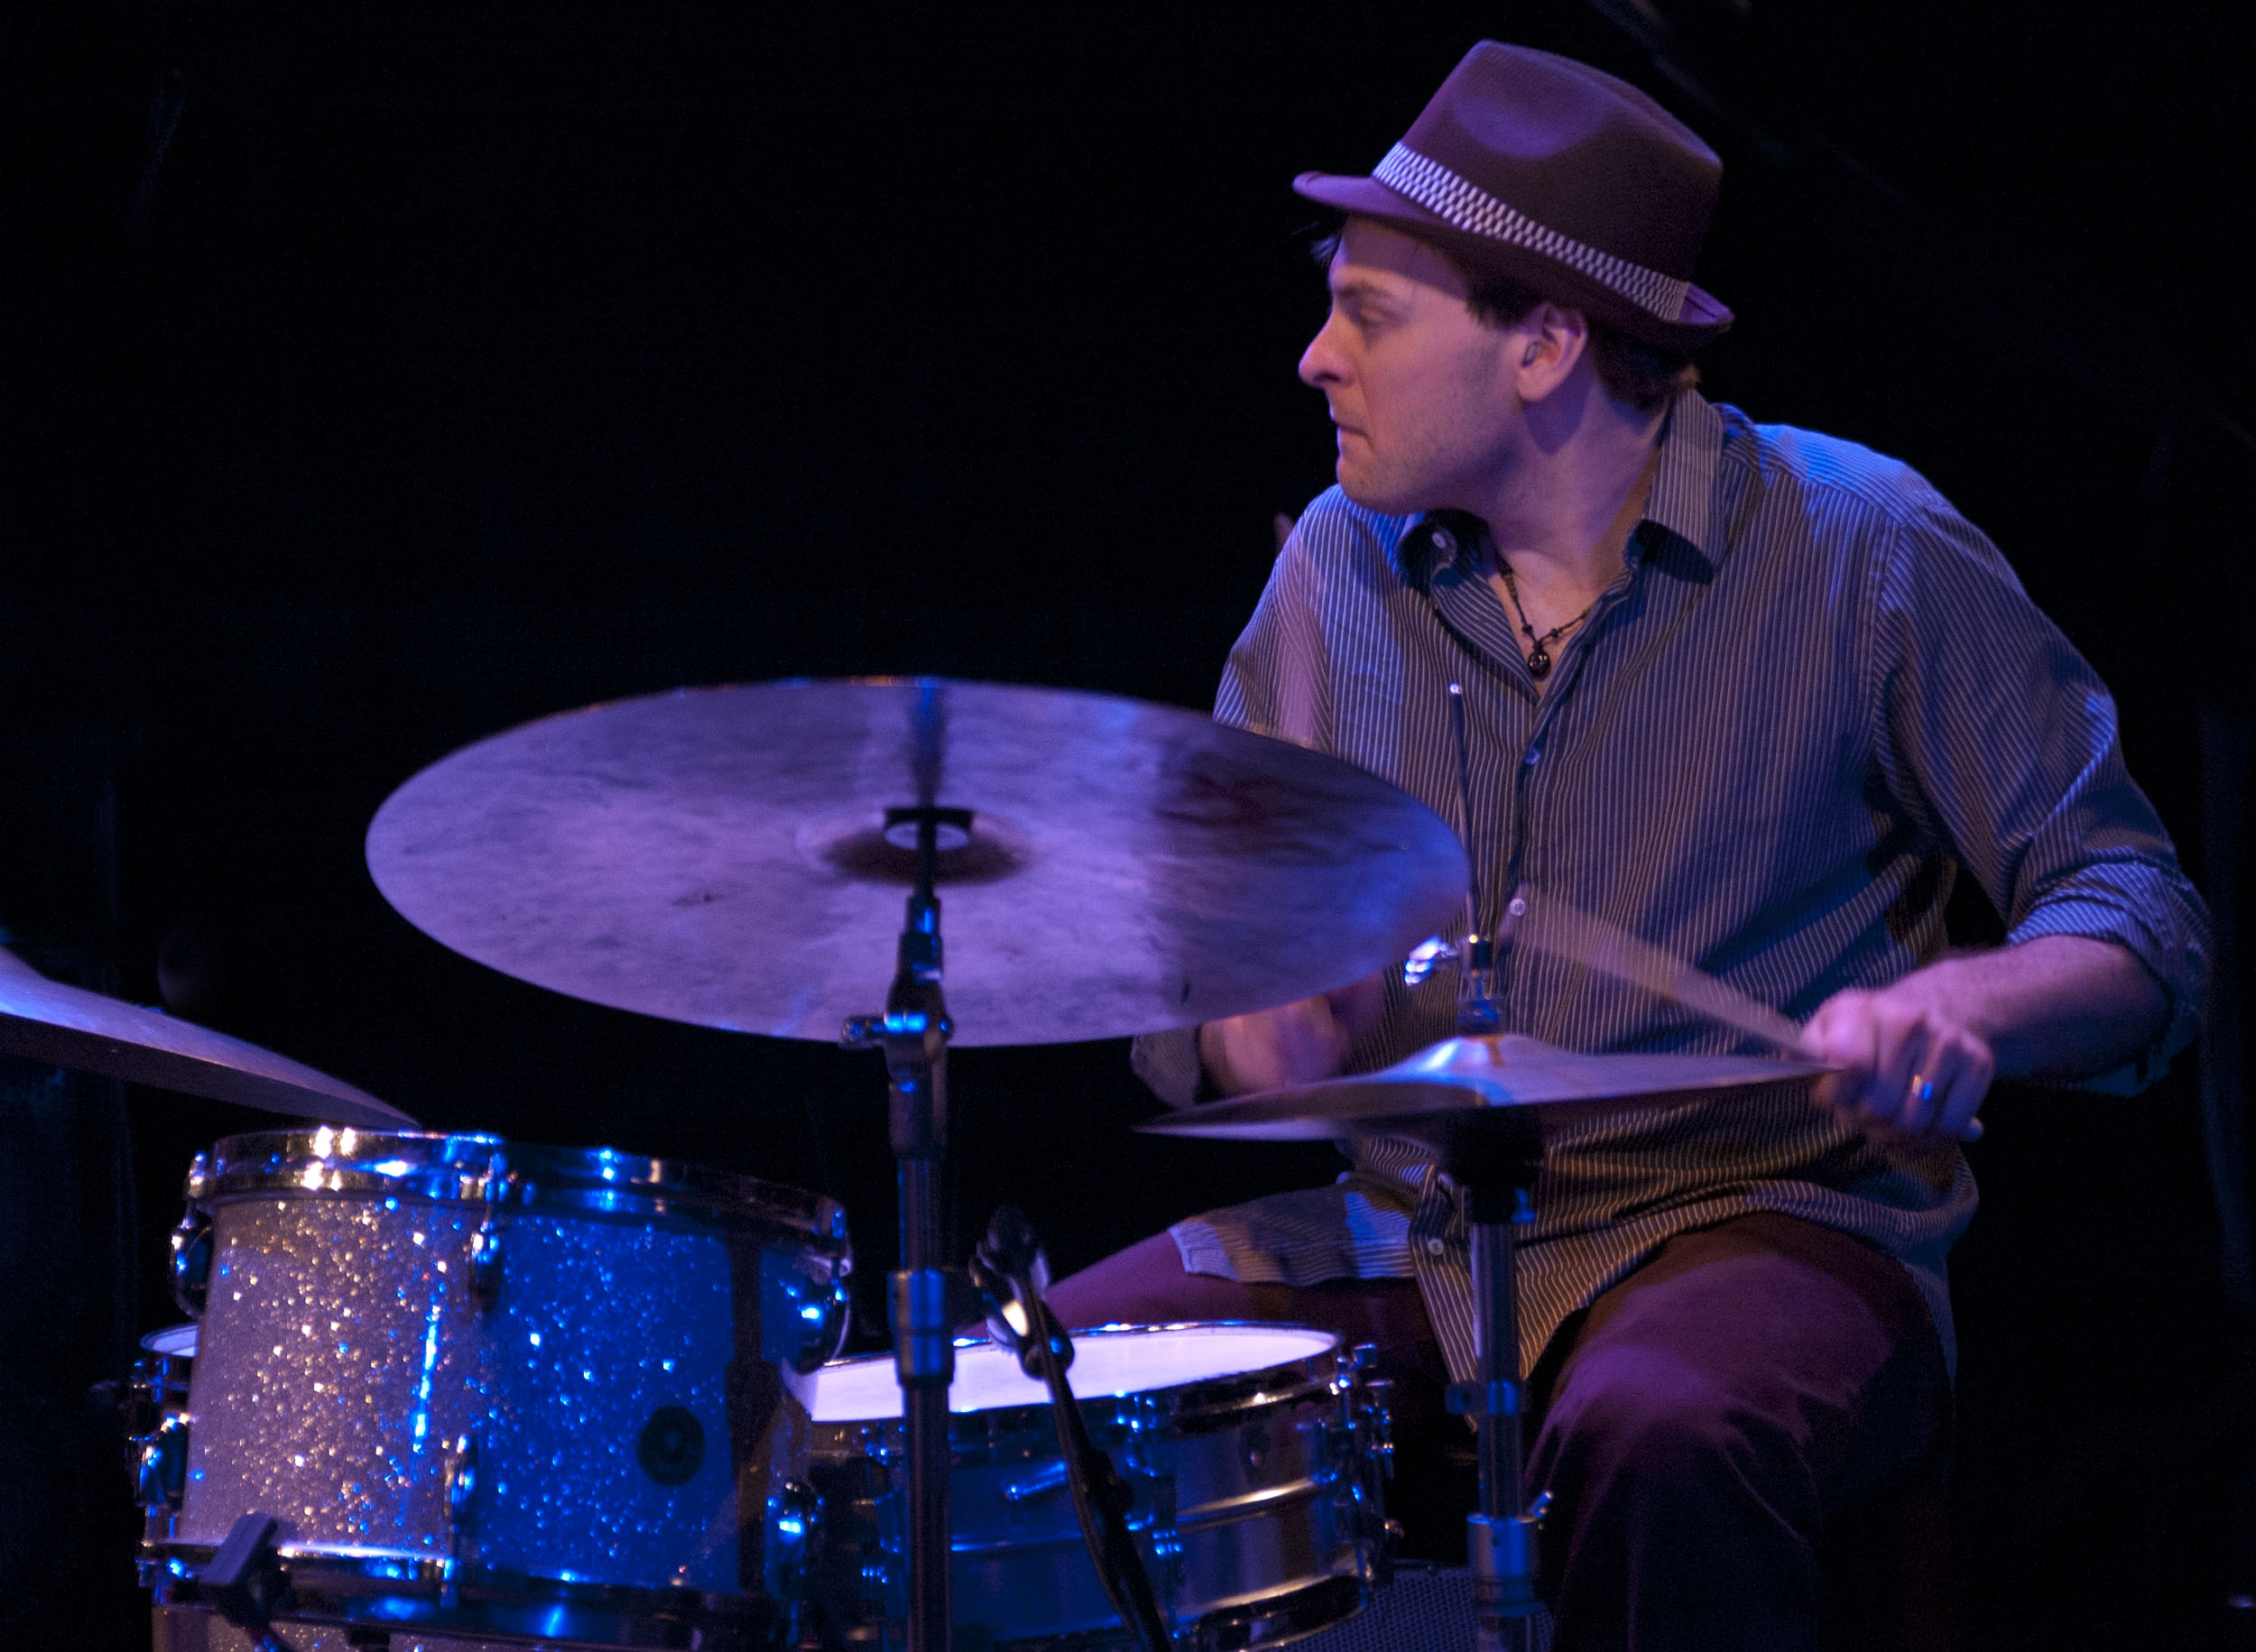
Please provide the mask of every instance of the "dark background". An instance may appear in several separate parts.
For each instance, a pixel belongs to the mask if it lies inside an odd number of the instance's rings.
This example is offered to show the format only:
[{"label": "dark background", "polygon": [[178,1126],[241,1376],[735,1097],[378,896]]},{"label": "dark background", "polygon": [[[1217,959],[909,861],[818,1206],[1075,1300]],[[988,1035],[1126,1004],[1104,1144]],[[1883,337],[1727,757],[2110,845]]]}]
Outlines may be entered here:
[{"label": "dark background", "polygon": [[[2234,888],[2246,767],[2251,367],[2249,29],[2178,0],[2095,16],[1937,0],[1792,7],[1763,0],[822,14],[674,0],[288,8],[245,0],[107,0],[16,16],[5,62],[7,419],[0,478],[0,928],[42,967],[278,1047],[448,1127],[680,1156],[827,1191],[847,1202],[871,1285],[893,1245],[876,1058],[669,1025],[553,997],[452,956],[389,913],[361,866],[365,822],[394,785],[460,743],[552,709],[685,683],[886,670],[1060,684],[1201,706],[1267,572],[1271,525],[1329,481],[1328,426],[1292,366],[1323,306],[1292,172],[1369,168],[1474,40],[1496,35],[1578,55],[1650,89],[1717,144],[1728,181],[1701,278],[1741,318],[1702,361],[1711,394],[1908,457],[2001,542],[2031,591],[2118,689],[2128,753],[2205,888]],[[2235,1645],[2249,1407],[2242,1253],[2220,1249],[2214,1191],[2244,1189],[2235,1093],[2209,1111],[2192,1060],[2135,1103],[2002,1091],[1974,1158],[1985,1207],[1953,1262],[1963,1339],[1957,1535],[1966,1644],[1983,1647]],[[104,1424],[74,1398],[173,1313],[159,1265],[188,1155],[258,1115],[14,1070],[2,1119],[0,1391],[16,1438],[0,1502],[12,1620],[62,1645],[133,1644],[132,1517]],[[1327,1152],[1174,1144],[1127,1133],[1153,1107],[1113,1044],[958,1054],[957,1209],[969,1232],[1005,1196],[1027,1205],[1067,1269],[1193,1210],[1329,1174]],[[1995,930],[1977,896],[1956,914],[1969,939]]]}]

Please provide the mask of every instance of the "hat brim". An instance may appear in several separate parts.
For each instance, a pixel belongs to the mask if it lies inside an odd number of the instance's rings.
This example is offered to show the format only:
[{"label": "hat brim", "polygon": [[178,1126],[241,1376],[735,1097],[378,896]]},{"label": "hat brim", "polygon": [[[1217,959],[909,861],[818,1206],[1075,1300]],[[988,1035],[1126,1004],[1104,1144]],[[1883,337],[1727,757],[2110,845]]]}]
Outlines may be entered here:
[{"label": "hat brim", "polygon": [[1663,319],[1569,265],[1515,245],[1466,232],[1373,178],[1308,172],[1296,177],[1292,187],[1299,195],[1346,214],[1374,218],[1457,254],[1477,265],[1507,275],[1557,302],[1603,320],[1621,333],[1663,348],[1691,352],[1714,340],[1732,326],[1733,311],[1697,285],[1689,285],[1678,318]]}]

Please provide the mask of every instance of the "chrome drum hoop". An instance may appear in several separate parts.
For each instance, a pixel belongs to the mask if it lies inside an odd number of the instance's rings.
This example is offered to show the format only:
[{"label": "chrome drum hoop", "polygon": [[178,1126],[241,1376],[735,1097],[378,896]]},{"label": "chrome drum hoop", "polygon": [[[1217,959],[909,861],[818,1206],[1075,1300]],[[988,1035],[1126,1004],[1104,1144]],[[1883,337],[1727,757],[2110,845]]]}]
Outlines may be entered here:
[{"label": "chrome drum hoop", "polygon": [[519,1143],[480,1133],[382,1132],[325,1126],[314,1130],[246,1133],[224,1139],[191,1169],[187,1192],[191,1203],[208,1206],[241,1197],[359,1195],[466,1204],[491,1203],[497,1155],[508,1185],[501,1202],[507,1209],[712,1223],[756,1231],[763,1237],[799,1241],[828,1254],[848,1254],[846,1219],[843,1205],[819,1194],[682,1161],[629,1155],[609,1148],[573,1149]]},{"label": "chrome drum hoop", "polygon": [[[1101,1439],[1108,1433],[1141,1434],[1162,1429],[1171,1437],[1190,1437],[1239,1426],[1247,1417],[1286,1403],[1316,1402],[1333,1393],[1339,1380],[1334,1351],[1328,1350],[1300,1360],[1154,1389],[1076,1398],[1094,1437]],[[987,1438],[999,1444],[1030,1433],[1054,1453],[1054,1436],[1047,1401],[956,1413],[950,1456],[957,1466],[971,1466],[978,1446],[966,1426],[975,1418]],[[1218,1322],[1176,1322],[1163,1324],[1112,1324],[1072,1332],[1076,1350],[1103,1346],[1106,1341],[1223,1329],[1267,1330],[1327,1334],[1307,1326]],[[985,1347],[985,1342],[969,1341],[960,1347]]]},{"label": "chrome drum hoop", "polygon": [[[285,1635],[294,1623],[434,1635],[456,1641],[474,1641],[491,1636],[604,1647],[697,1648],[698,1652],[761,1652],[790,1640],[786,1615],[763,1597],[580,1583],[467,1569],[449,1578],[446,1564],[400,1556],[357,1556],[284,1546],[276,1552],[292,1598],[286,1615],[275,1620]],[[193,1581],[216,1553],[211,1546],[166,1542],[154,1546],[153,1597],[156,1606],[204,1610]]]},{"label": "chrome drum hoop", "polygon": [[[1077,1375],[1103,1363],[1108,1343],[1225,1332],[1272,1334],[1318,1352],[1126,1393],[1097,1393],[1078,1401],[1094,1442],[1109,1452],[1136,1496],[1131,1523],[1180,1647],[1211,1652],[1273,1646],[1341,1620],[1361,1606],[1385,1570],[1387,1531],[1382,1499],[1384,1389],[1364,1379],[1367,1361],[1338,1349],[1336,1336],[1308,1327],[1202,1323],[1154,1326],[1113,1325],[1075,1334]],[[958,1629],[1003,1647],[1107,1648],[1131,1645],[1104,1597],[1072,1513],[1048,1406],[1007,1404],[951,1416],[954,1590]],[[899,1420],[841,1417],[816,1382],[800,1380],[794,1391],[817,1407],[802,1474],[823,1497],[825,1523],[813,1592],[830,1625],[855,1642],[895,1632],[904,1605],[898,1500],[902,1472]],[[959,1344],[959,1362],[1005,1359],[984,1343]]]}]

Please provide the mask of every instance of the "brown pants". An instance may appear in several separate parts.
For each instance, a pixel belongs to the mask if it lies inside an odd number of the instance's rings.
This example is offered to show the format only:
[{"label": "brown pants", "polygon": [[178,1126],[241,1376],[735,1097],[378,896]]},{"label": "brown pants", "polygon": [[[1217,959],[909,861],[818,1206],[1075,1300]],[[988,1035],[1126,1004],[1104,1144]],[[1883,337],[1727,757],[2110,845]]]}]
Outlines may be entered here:
[{"label": "brown pants", "polygon": [[[1854,1239],[1791,1217],[1760,1213],[1675,1238],[1560,1330],[1530,1380],[1535,1426],[1528,1481],[1554,1492],[1543,1551],[1557,1652],[1856,1648],[1920,1652],[1949,1645],[1945,1515],[1950,1402],[1938,1339],[1906,1270]],[[1458,1558],[1474,1492],[1469,1434],[1441,1405],[1446,1371],[1414,1283],[1338,1280],[1310,1287],[1246,1284],[1185,1273],[1171,1238],[1162,1232],[1057,1284],[1049,1297],[1068,1324],[1239,1318],[1313,1324],[1378,1347],[1380,1370],[1396,1379],[1397,1481],[1391,1492],[1411,1554]]]}]

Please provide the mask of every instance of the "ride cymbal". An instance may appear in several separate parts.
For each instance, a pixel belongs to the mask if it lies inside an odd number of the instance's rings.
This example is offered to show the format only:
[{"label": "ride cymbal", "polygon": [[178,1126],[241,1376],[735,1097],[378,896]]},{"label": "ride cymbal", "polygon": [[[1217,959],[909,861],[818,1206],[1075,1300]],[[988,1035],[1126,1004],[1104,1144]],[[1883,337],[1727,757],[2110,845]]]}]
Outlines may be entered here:
[{"label": "ride cymbal", "polygon": [[846,1018],[883,1009],[915,864],[913,828],[887,824],[889,809],[969,810],[969,828],[949,827],[937,860],[948,999],[958,1046],[1065,1042],[1190,1025],[1333,989],[1395,962],[1449,921],[1465,897],[1465,858],[1449,826],[1410,795],[1343,761],[1179,710],[1098,694],[940,680],[854,679],[742,685],[655,695],[553,716],[479,742],[425,769],[384,802],[368,833],[368,863],[380,890],[408,919],[450,947],[518,978],[593,1001],[717,1028],[831,1041]]}]

